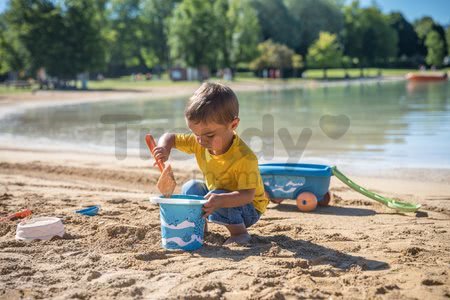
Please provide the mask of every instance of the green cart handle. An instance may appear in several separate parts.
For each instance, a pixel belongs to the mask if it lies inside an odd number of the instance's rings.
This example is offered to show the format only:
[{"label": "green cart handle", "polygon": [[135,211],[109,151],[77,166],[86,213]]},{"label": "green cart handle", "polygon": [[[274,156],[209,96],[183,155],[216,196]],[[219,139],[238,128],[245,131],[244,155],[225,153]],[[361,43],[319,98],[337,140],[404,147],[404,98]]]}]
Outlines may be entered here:
[{"label": "green cart handle", "polygon": [[337,177],[341,181],[354,190],[392,209],[402,212],[416,212],[421,206],[420,204],[416,204],[408,203],[381,196],[360,186],[351,180],[338,170],[336,166],[332,166],[332,171],[333,175]]}]

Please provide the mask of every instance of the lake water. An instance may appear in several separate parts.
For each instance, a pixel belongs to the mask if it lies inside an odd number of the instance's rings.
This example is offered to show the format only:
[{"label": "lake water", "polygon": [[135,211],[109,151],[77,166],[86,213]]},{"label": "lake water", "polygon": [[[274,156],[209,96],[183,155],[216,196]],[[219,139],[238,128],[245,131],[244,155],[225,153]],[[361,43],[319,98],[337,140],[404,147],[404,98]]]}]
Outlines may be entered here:
[{"label": "lake water", "polygon": [[[368,83],[290,90],[239,93],[241,122],[237,131],[251,146],[261,160],[321,162],[331,164],[362,164],[374,167],[450,167],[450,86],[449,82],[416,84],[401,81],[384,83]],[[88,103],[29,108],[9,113],[3,111],[0,121],[0,142],[4,145],[19,145],[27,147],[77,151],[112,152],[121,160],[128,155],[149,157],[142,137],[149,131],[158,137],[164,131],[187,132],[183,112],[187,97],[174,99],[150,100],[142,99],[119,101]],[[174,152],[174,159],[184,160],[186,156]]]}]

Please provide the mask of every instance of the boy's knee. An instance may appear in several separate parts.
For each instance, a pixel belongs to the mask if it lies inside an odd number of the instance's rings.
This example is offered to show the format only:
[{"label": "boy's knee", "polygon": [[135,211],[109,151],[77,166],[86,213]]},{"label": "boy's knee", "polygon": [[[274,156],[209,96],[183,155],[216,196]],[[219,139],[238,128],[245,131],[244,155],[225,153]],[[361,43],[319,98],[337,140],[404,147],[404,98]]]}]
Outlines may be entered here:
[{"label": "boy's knee", "polygon": [[181,191],[182,189],[182,194],[189,195],[204,195],[207,193],[207,189],[205,183],[200,180],[192,179],[183,184]]}]

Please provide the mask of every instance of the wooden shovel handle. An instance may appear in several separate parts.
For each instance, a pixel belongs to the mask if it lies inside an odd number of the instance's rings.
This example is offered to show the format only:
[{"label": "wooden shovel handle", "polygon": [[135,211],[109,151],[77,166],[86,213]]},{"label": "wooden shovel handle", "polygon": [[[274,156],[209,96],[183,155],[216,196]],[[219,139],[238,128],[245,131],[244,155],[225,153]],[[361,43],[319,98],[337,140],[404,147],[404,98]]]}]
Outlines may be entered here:
[{"label": "wooden shovel handle", "polygon": [[156,158],[154,154],[154,150],[156,146],[156,143],[152,135],[151,134],[147,134],[145,137],[145,140],[148,147],[158,166],[161,172],[164,170],[164,164],[161,160],[157,159]]}]

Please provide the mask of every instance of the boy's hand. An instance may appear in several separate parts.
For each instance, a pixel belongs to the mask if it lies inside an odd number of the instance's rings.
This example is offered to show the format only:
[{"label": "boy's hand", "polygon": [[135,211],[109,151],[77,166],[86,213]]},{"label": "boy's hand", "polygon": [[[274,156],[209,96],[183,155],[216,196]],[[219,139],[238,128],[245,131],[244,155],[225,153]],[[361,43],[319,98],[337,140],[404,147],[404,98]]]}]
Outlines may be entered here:
[{"label": "boy's hand", "polygon": [[205,199],[208,199],[208,202],[203,205],[203,212],[204,210],[203,218],[205,218],[205,219],[210,215],[217,209],[221,207],[221,198],[225,195],[223,194],[217,194],[209,192],[209,193],[204,196]]},{"label": "boy's hand", "polygon": [[[153,154],[156,160],[158,160],[162,162],[166,162],[168,159],[171,151],[166,148],[161,146],[158,146],[154,148],[154,150]],[[157,162],[155,160],[154,166],[157,166]]]}]

